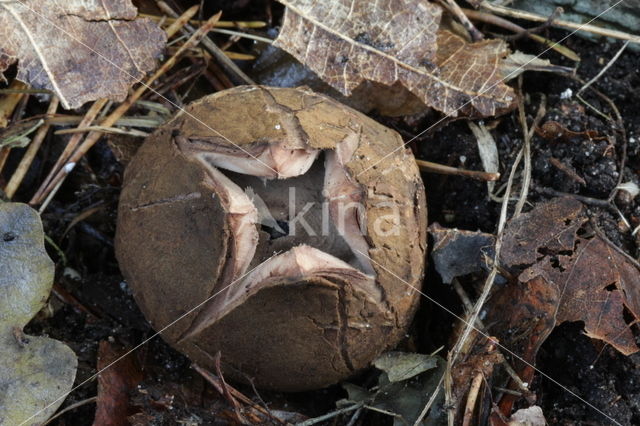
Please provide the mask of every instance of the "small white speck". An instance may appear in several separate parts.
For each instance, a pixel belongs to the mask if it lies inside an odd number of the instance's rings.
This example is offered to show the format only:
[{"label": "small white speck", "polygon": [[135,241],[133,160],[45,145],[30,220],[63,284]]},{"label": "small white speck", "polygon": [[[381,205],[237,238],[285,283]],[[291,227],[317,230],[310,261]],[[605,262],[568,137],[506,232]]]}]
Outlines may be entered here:
[{"label": "small white speck", "polygon": [[461,164],[465,164],[467,157],[464,155],[460,155],[459,159]]},{"label": "small white speck", "polygon": [[69,162],[64,166],[64,170],[66,173],[70,173],[74,168],[76,164],[75,162]]},{"label": "small white speck", "polygon": [[275,127],[276,130],[280,130],[281,129],[281,125],[280,124],[276,124]]},{"label": "small white speck", "polygon": [[573,96],[573,92],[571,88],[567,88],[567,89],[563,91],[560,95],[560,98],[564,100],[569,99]]},{"label": "small white speck", "polygon": [[522,385],[523,387],[528,388],[528,384],[529,385],[527,382],[523,382]]},{"label": "small white speck", "polygon": [[621,184],[617,186],[617,189],[624,191],[630,194],[632,199],[633,198],[634,198],[640,194],[640,187],[634,182],[630,181]]},{"label": "small white speck", "polygon": [[77,280],[77,281],[81,280],[81,275],[75,269],[68,267],[66,267],[63,272],[63,276],[64,276],[72,280]]}]

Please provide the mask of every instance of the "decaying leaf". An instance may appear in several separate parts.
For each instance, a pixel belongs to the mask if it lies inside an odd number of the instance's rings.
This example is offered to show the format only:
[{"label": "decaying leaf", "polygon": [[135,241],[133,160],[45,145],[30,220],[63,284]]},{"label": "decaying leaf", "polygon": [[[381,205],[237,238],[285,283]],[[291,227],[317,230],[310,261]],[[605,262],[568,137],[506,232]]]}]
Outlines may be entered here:
[{"label": "decaying leaf", "polygon": [[478,418],[487,418],[493,407],[481,398],[477,405],[469,400],[469,394],[479,395],[490,390],[494,382],[493,373],[497,366],[505,361],[501,353],[497,348],[495,341],[486,339],[482,334],[474,331],[470,336],[461,354],[451,368],[451,396],[449,401],[450,407],[458,418],[462,418],[468,410],[478,413]]},{"label": "decaying leaf", "polygon": [[[610,246],[608,242],[592,231],[582,204],[573,198],[565,197],[539,204],[531,211],[521,215],[508,223],[503,236],[500,264],[510,277],[503,282],[496,282],[493,294],[485,306],[486,315],[483,319],[488,335],[493,336],[508,350],[502,354],[508,357],[522,381],[531,383],[535,372],[534,367],[538,350],[555,327],[564,322],[583,321],[585,333],[591,337],[605,342],[627,355],[639,351],[629,326],[640,319],[640,271],[635,263]],[[432,256],[437,269],[445,279],[478,271],[487,264],[479,258],[480,246],[485,246],[488,235],[478,232],[447,230],[432,225],[429,230],[435,241]],[[464,371],[465,363],[457,363],[452,370],[461,374],[454,375],[452,403],[458,408],[468,389],[470,371]],[[505,393],[499,403],[502,413],[508,416],[517,397]],[[470,352],[482,355],[486,339],[478,338],[467,345]],[[470,362],[469,358],[464,361],[470,365],[492,365],[496,362]],[[491,371],[482,371],[488,380]],[[517,418],[511,418],[512,424],[517,424]],[[459,261],[453,252],[458,252]]]},{"label": "decaying leaf", "polygon": [[27,205],[14,203],[0,203],[0,426],[9,426],[21,424],[39,424],[48,418],[64,400],[63,396],[71,389],[75,377],[77,362],[76,357],[72,350],[61,342],[46,337],[24,336],[21,329],[41,309],[48,298],[53,280],[54,265],[45,252],[43,228],[37,213]]},{"label": "decaying leaf", "polygon": [[437,358],[427,355],[416,353],[408,353],[391,351],[384,354],[374,361],[374,366],[386,373],[390,382],[397,382],[406,380],[428,370],[435,368],[437,364]]},{"label": "decaying leaf", "polygon": [[98,376],[98,392],[95,418],[92,426],[129,426],[128,416],[132,415],[135,411],[130,404],[130,396],[143,378],[143,374],[134,356],[128,356],[118,360],[122,356],[126,354],[127,350],[105,340],[100,342],[98,352],[97,371],[105,370]]},{"label": "decaying leaf", "polygon": [[[361,403],[395,414],[394,426],[414,425],[425,405],[437,389],[441,377],[445,370],[446,362],[441,357],[414,353],[390,352],[382,356],[375,361],[374,365],[383,371],[379,377],[377,386],[370,390],[348,383],[342,384],[348,394],[348,398],[337,403],[341,405],[347,405],[355,403]],[[441,391],[427,417],[419,424],[424,426],[441,424],[446,415],[442,406],[444,399]]]},{"label": "decaying leaf", "polygon": [[129,86],[155,67],[155,59],[165,44],[165,33],[148,19],[136,19],[137,11],[129,0],[116,0],[105,2],[78,0],[59,2],[32,0],[0,1],[0,76],[14,61],[20,61],[17,78],[37,88],[49,89],[55,92],[66,109],[76,108],[89,101],[105,97],[119,101],[124,100]]},{"label": "decaying leaf", "polygon": [[517,410],[510,418],[508,425],[511,426],[543,426],[547,425],[542,409],[538,406],[533,406]]},{"label": "decaying leaf", "polygon": [[530,265],[520,273],[518,280],[521,286],[530,286],[532,291],[538,293],[538,302],[531,306],[549,312],[544,306],[553,305],[551,313],[557,325],[566,321],[584,321],[586,335],[605,341],[626,355],[637,352],[638,348],[625,317],[625,312],[635,319],[640,318],[640,272],[636,266],[597,235],[587,239],[578,232],[587,220],[581,203],[569,197],[556,199],[540,205],[530,212],[522,215],[511,222],[506,230],[503,261],[508,265]]},{"label": "decaying leaf", "polygon": [[[635,264],[597,235],[589,237],[587,218],[581,203],[567,196],[541,204],[510,222],[505,230],[501,260],[502,265],[510,269],[517,279],[507,283],[496,292],[488,302],[485,323],[490,325],[489,332],[525,361],[513,360],[514,367],[523,381],[531,383],[537,351],[555,326],[567,321],[582,321],[586,335],[606,342],[625,355],[639,351],[629,326],[640,318],[640,272]],[[506,394],[500,403],[503,413],[509,412],[515,398]]]},{"label": "decaying leaf", "polygon": [[398,81],[427,105],[452,116],[458,115],[459,109],[464,114],[490,116],[513,106],[515,96],[513,90],[502,82],[509,70],[502,68],[502,61],[509,53],[505,42],[500,40],[488,40],[470,44],[459,36],[440,26],[442,10],[438,5],[422,0],[381,0],[373,3],[353,0],[336,0],[321,2],[306,0],[280,0],[287,8],[280,34],[275,44],[292,54],[335,88],[347,95],[366,80],[391,86]]},{"label": "decaying leaf", "polygon": [[493,235],[480,232],[443,228],[437,222],[429,226],[429,233],[434,241],[431,255],[435,267],[445,284],[451,283],[453,278],[480,271],[487,266],[486,259],[493,258],[495,239]]}]

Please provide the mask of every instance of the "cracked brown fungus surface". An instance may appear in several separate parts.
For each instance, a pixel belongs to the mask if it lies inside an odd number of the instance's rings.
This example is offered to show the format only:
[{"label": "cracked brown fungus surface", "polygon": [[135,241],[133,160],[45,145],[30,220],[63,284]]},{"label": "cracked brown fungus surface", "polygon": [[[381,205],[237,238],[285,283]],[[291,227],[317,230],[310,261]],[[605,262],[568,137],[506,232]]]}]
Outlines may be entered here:
[{"label": "cracked brown fungus surface", "polygon": [[312,389],[335,383],[364,368],[383,351],[396,345],[405,333],[416,308],[423,277],[426,246],[426,204],[423,184],[411,153],[403,148],[400,135],[355,111],[309,90],[247,86],[216,93],[198,100],[147,139],[127,169],[120,201],[116,247],[119,263],[141,309],[156,331],[168,326],[161,336],[200,365],[213,368],[216,354],[221,351],[223,372],[229,377],[245,381],[251,377],[259,387],[289,391]]}]

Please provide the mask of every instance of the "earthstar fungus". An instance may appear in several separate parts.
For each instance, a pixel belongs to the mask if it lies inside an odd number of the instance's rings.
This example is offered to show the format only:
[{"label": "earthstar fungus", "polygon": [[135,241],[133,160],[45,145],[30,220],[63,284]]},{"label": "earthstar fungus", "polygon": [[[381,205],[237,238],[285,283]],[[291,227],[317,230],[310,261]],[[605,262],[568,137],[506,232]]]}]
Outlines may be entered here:
[{"label": "earthstar fungus", "polygon": [[424,187],[413,158],[397,133],[329,98],[303,88],[298,89],[245,86],[219,92],[196,101],[148,138],[127,168],[119,206],[116,253],[123,272],[142,311],[157,331],[185,315],[161,333],[165,340],[199,364],[213,368],[215,355],[221,351],[224,374],[239,381],[253,378],[259,387],[290,391],[311,389],[333,384],[366,367],[379,353],[396,345],[405,332],[417,306],[423,276],[426,245],[426,207]]}]

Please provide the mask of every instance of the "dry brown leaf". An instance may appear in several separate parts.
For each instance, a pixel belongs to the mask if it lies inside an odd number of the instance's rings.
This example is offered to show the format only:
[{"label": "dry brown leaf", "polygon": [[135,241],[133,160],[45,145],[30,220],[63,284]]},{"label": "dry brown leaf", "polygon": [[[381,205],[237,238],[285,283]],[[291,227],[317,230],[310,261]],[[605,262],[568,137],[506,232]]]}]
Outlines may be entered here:
[{"label": "dry brown leaf", "polygon": [[486,260],[494,257],[494,251],[495,237],[490,234],[474,231],[444,228],[437,223],[433,223],[428,229],[433,241],[433,246],[431,254],[434,266],[440,275],[444,283],[450,284],[454,278],[480,271],[486,267]]},{"label": "dry brown leaf", "polygon": [[545,285],[557,286],[561,292],[557,303],[556,320],[557,324],[567,321],[583,321],[585,332],[588,336],[605,341],[624,354],[629,355],[638,351],[633,334],[624,318],[625,309],[636,319],[640,319],[638,302],[640,295],[640,271],[622,255],[613,249],[604,241],[597,236],[591,239],[576,238],[576,250],[570,255],[558,255],[557,260],[550,256],[523,272],[521,279],[528,276],[545,280]]},{"label": "dry brown leaf", "polygon": [[[534,364],[538,350],[555,326],[567,321],[581,321],[588,336],[604,341],[625,355],[639,351],[629,325],[640,318],[640,271],[635,264],[597,235],[587,239],[585,235],[587,218],[581,203],[571,197],[555,199],[537,206],[531,211],[509,222],[504,235],[501,263],[518,275],[518,279],[508,283],[497,291],[488,303],[486,323],[491,324],[490,333],[498,337],[502,343],[527,362],[514,361],[514,366],[523,381],[530,382],[534,374]],[[506,395],[500,403],[503,414],[510,411],[515,398]]]},{"label": "dry brown leaf", "polygon": [[509,53],[506,44],[500,40],[488,40],[476,43],[469,43],[446,29],[439,29],[442,11],[439,6],[422,0],[380,0],[374,3],[354,0],[334,0],[323,2],[307,0],[278,0],[287,6],[281,32],[275,44],[292,54],[335,88],[347,95],[366,80],[389,85],[399,82],[429,106],[453,116],[458,115],[458,110],[466,114],[490,116],[513,105],[515,96],[513,90],[501,81],[504,75],[500,62]]},{"label": "dry brown leaf", "polygon": [[[474,331],[470,336],[469,341],[468,352],[459,358],[451,368],[451,397],[450,401],[451,407],[454,411],[457,418],[462,418],[468,401],[467,400],[469,392],[474,392],[474,378],[482,377],[481,385],[484,387],[484,393],[493,386],[493,374],[495,369],[504,362],[503,355],[497,350],[495,341],[487,339],[486,337]],[[488,416],[490,407],[486,404],[481,403],[479,410],[482,412],[477,416],[480,418]]]},{"label": "dry brown leaf", "polygon": [[583,214],[583,207],[581,203],[571,198],[564,198],[540,205],[531,212],[524,214],[509,222],[503,241],[501,260],[503,264],[513,267],[520,265],[526,266],[534,264],[543,254],[551,252],[573,251],[577,231],[587,219]]},{"label": "dry brown leaf", "polygon": [[[640,350],[624,317],[625,310],[636,319],[640,318],[640,272],[634,264],[597,235],[591,238],[580,237],[579,228],[587,220],[581,203],[572,198],[557,198],[539,206],[511,222],[506,232],[504,249],[516,246],[527,251],[519,260],[535,258],[535,262],[521,273],[518,279],[524,286],[535,282],[540,287],[547,287],[557,293],[554,316],[556,324],[568,321],[584,321],[586,335],[605,341],[627,356]],[[508,253],[503,259],[515,260]]]},{"label": "dry brown leaf", "polygon": [[155,61],[166,41],[164,32],[148,19],[136,19],[137,11],[129,0],[116,0],[105,2],[78,0],[68,0],[61,2],[31,0],[0,1],[0,76],[14,61],[19,61],[18,79],[38,88],[50,89],[56,93],[65,108],[77,108],[86,102],[105,97],[119,101],[124,100],[129,86],[155,67]]},{"label": "dry brown leaf", "polygon": [[99,344],[98,352],[97,369],[102,372],[98,377],[98,390],[95,419],[92,426],[125,426],[130,424],[127,418],[136,412],[130,403],[130,396],[143,379],[143,374],[134,356],[128,356],[118,359],[127,354],[127,349],[103,339]]}]

